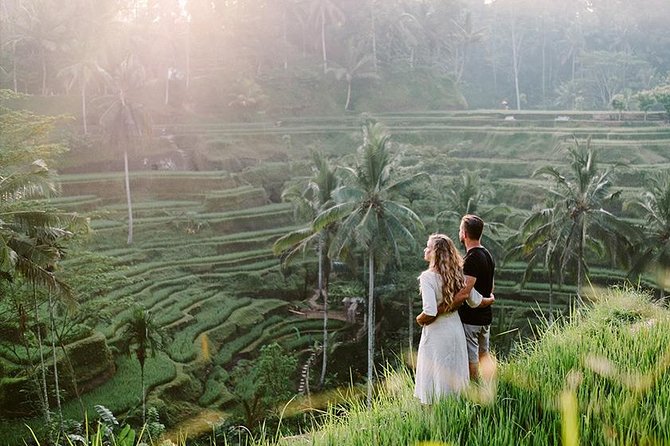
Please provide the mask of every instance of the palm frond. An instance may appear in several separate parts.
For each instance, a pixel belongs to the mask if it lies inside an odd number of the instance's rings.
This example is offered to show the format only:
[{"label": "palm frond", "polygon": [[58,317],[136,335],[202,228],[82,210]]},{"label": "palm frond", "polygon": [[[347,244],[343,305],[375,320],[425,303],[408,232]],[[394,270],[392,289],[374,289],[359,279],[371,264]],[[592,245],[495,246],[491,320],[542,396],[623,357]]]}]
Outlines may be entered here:
[{"label": "palm frond", "polygon": [[346,202],[344,203],[338,204],[319,213],[312,223],[313,230],[317,232],[336,222],[341,220],[354,210],[356,206],[355,203]]},{"label": "palm frond", "polygon": [[314,229],[311,226],[303,228],[291,232],[281,237],[275,241],[272,248],[275,255],[278,255],[298,245],[304,244],[305,241],[314,235]]}]

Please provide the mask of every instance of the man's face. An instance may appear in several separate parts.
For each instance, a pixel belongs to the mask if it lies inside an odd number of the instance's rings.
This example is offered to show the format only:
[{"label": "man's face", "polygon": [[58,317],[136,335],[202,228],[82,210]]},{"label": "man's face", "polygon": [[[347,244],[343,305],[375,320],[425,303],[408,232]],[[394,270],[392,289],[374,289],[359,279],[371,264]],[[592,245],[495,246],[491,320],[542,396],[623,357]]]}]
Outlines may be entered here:
[{"label": "man's face", "polygon": [[462,222],[459,227],[459,239],[461,243],[461,244],[465,245],[465,232],[464,227]]}]

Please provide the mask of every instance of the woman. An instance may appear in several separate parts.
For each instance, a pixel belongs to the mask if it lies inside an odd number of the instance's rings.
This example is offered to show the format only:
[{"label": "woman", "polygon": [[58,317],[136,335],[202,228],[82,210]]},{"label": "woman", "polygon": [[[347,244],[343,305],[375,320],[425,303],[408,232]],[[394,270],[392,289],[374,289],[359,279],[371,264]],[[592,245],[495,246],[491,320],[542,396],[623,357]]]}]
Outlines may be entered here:
[{"label": "woman", "polygon": [[[429,268],[419,276],[423,310],[416,319],[419,324],[423,326],[418,352],[416,375],[415,395],[424,404],[432,404],[436,398],[459,392],[469,383],[469,374],[466,341],[462,325],[457,310],[438,314],[438,305],[443,304],[450,308],[455,295],[465,286],[465,278],[463,274],[463,259],[450,238],[442,234],[434,234],[429,237],[424,253],[424,258],[429,264]],[[493,298],[483,298],[474,288],[466,302],[472,307],[493,303]]]}]

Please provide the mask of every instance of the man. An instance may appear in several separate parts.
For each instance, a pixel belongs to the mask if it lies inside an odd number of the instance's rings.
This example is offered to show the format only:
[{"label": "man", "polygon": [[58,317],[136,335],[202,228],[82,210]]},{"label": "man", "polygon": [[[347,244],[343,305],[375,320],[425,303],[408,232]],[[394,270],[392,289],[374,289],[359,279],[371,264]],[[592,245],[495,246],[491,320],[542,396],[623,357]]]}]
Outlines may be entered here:
[{"label": "man", "polygon": [[[494,286],[495,261],[487,249],[481,245],[481,238],[484,227],[484,222],[479,216],[469,214],[462,218],[459,230],[459,239],[466,248],[467,252],[464,258],[464,273],[466,277],[466,286],[457,296],[456,305],[461,300],[465,300],[473,287],[483,296],[491,296]],[[490,306],[472,308],[467,305],[461,305],[458,311],[464,328],[467,343],[470,378],[476,381],[479,377],[479,361],[489,355],[490,333],[490,325],[492,321],[492,310]]]}]

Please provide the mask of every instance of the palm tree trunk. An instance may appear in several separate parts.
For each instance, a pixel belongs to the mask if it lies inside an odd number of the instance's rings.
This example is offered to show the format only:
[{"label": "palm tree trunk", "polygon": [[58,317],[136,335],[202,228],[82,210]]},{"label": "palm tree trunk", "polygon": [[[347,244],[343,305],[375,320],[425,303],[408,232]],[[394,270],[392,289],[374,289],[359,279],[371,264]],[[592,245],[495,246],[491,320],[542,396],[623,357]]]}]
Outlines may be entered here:
[{"label": "palm tree trunk", "polygon": [[521,110],[520,96],[519,83],[519,58],[517,45],[517,41],[516,26],[514,22],[512,24],[512,40],[513,62],[513,67],[515,87],[516,100],[517,110]]},{"label": "palm tree trunk", "polygon": [[584,252],[584,235],[585,227],[584,223],[583,216],[581,216],[580,227],[578,255],[577,284],[577,296],[581,298],[581,293],[583,282],[583,274]]},{"label": "palm tree trunk", "polygon": [[374,284],[374,255],[372,249],[369,249],[369,263],[368,267],[369,279],[368,298],[369,296],[368,307],[368,357],[367,380],[367,404],[368,408],[371,407],[372,399],[374,365],[375,325]]},{"label": "palm tree trunk", "polygon": [[323,243],[322,236],[320,236],[318,249],[319,251],[319,273],[318,277],[319,283],[319,293],[323,298],[323,354],[321,374],[319,383],[320,387],[324,386],[327,367],[328,336],[328,299],[327,295],[324,291],[323,250]]},{"label": "palm tree trunk", "polygon": [[59,345],[68,368],[68,370],[72,378],[72,384],[74,392],[80,406],[82,419],[86,416],[86,410],[81,397],[78,387],[76,375],[72,362],[68,354],[64,343],[63,342],[61,337],[59,335]]},{"label": "palm tree trunk", "polygon": [[42,402],[45,419],[47,425],[50,425],[51,419],[48,396],[48,390],[46,376],[46,366],[43,349],[41,331],[39,324],[39,308],[37,298],[35,285],[33,285],[33,293],[35,312],[35,316],[36,332],[38,344],[40,359],[41,378],[42,380],[41,390],[43,402]]},{"label": "palm tree trunk", "polygon": [[326,74],[327,70],[327,54],[326,49],[325,26],[325,7],[321,12],[321,40],[322,46],[323,66],[324,74]]},{"label": "palm tree trunk", "polygon": [[374,11],[374,0],[371,0],[371,7],[370,11],[371,15],[372,52],[373,60],[373,68],[375,73],[378,73],[377,49],[376,36],[376,23]]},{"label": "palm tree trunk", "polygon": [[413,315],[413,299],[411,293],[408,293],[408,333],[409,333],[408,337],[409,345],[408,353],[412,368],[415,366],[414,362],[413,349],[414,327],[415,319]]},{"label": "palm tree trunk", "polygon": [[83,123],[84,135],[87,135],[87,119],[86,98],[86,84],[85,80],[82,79],[81,93],[82,99],[82,121]]},{"label": "palm tree trunk", "polygon": [[167,71],[165,83],[165,85],[164,104],[167,105],[169,104],[169,94],[170,78],[171,68],[168,68]]},{"label": "palm tree trunk", "polygon": [[141,380],[142,402],[142,415],[143,425],[147,424],[146,423],[146,394],[145,390],[144,369],[144,365],[142,365],[141,368]]},{"label": "palm tree trunk", "polygon": [[185,82],[185,86],[188,91],[190,86],[191,74],[191,40],[190,36],[191,32],[190,20],[187,24],[186,41],[186,65]]},{"label": "palm tree trunk", "polygon": [[128,212],[128,235],[127,244],[132,244],[133,240],[133,219],[132,206],[130,186],[129,178],[128,159],[127,150],[124,150],[124,165],[125,179],[126,193]]},{"label": "palm tree trunk", "polygon": [[15,41],[12,45],[12,71],[13,89],[15,93],[18,93],[17,72],[17,66],[16,47],[16,43]]},{"label": "palm tree trunk", "polygon": [[42,96],[46,96],[46,84],[47,70],[46,57],[44,53],[44,52],[43,48],[41,51],[42,73]]},{"label": "palm tree trunk", "polygon": [[348,80],[347,83],[348,83],[347,88],[347,97],[345,107],[345,111],[348,111],[352,109],[350,109],[351,103],[352,84],[352,80]]},{"label": "palm tree trunk", "polygon": [[544,24],[544,20],[542,20],[541,28],[542,30],[542,73],[541,77],[542,81],[542,102],[546,107],[546,47],[546,33]]},{"label": "palm tree trunk", "polygon": [[288,49],[287,26],[287,11],[285,5],[283,12],[282,19],[283,31],[284,61],[283,65],[284,67],[284,71],[288,71]]},{"label": "palm tree trunk", "polygon": [[53,364],[55,392],[55,396],[58,410],[60,431],[63,431],[63,418],[60,394],[59,379],[56,348],[56,335],[55,337],[56,329],[54,309],[55,305],[53,301],[51,293],[49,291],[49,312],[51,336],[51,343]]},{"label": "palm tree trunk", "polygon": [[553,268],[550,263],[548,270],[549,276],[549,312],[550,310],[549,319],[550,323],[553,322],[554,317],[553,296]]}]

